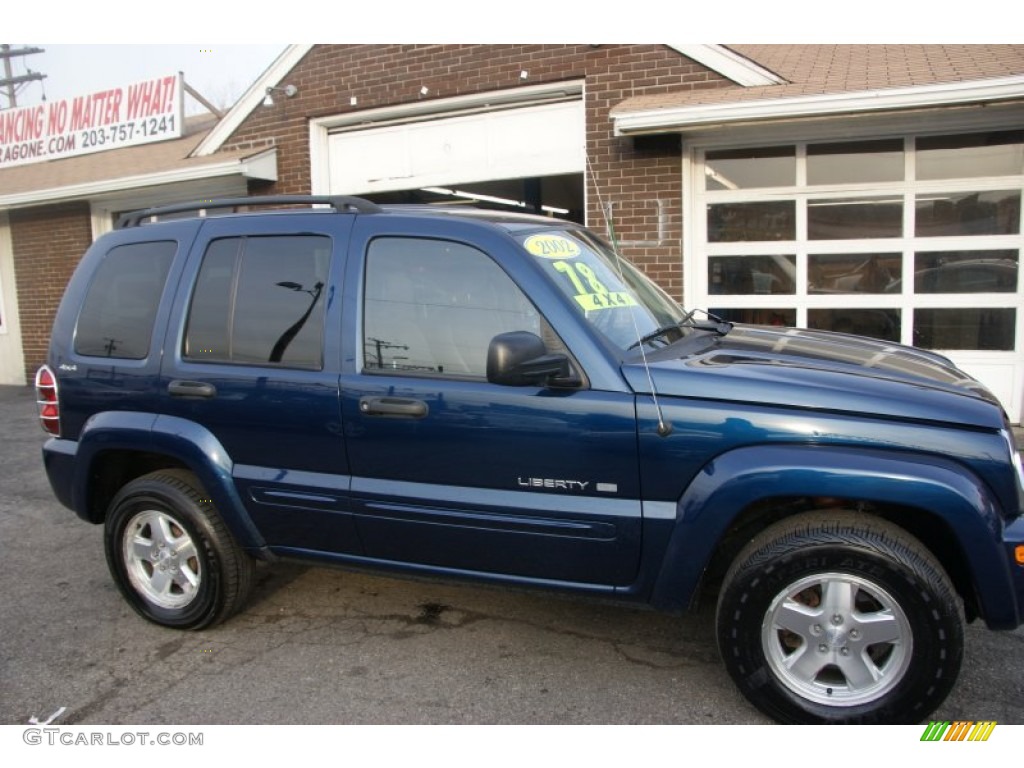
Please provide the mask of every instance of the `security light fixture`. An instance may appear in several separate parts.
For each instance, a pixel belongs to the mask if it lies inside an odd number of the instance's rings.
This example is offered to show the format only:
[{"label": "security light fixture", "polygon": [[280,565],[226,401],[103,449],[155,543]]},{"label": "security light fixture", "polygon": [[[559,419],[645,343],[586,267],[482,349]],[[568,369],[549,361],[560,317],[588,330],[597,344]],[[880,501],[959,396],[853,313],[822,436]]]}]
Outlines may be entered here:
[{"label": "security light fixture", "polygon": [[263,106],[273,106],[274,102],[272,95],[274,91],[282,92],[287,98],[291,98],[298,94],[298,88],[292,84],[288,84],[282,87],[270,86],[267,87],[265,93],[265,97],[263,101]]}]

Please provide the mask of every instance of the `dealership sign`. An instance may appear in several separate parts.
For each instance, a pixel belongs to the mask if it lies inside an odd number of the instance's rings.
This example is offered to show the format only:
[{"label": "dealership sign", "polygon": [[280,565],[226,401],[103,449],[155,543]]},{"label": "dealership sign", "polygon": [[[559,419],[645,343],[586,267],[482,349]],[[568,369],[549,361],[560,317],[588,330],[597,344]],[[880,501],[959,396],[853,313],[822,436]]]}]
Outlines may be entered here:
[{"label": "dealership sign", "polygon": [[0,168],[62,158],[181,137],[183,120],[182,75],[178,73],[54,102],[0,111]]}]

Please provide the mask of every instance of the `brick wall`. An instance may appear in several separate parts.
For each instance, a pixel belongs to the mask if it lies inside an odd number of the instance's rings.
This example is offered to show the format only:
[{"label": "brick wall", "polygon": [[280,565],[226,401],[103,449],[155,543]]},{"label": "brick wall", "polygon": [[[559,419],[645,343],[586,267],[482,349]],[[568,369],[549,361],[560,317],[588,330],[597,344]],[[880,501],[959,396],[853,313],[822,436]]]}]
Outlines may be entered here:
[{"label": "brick wall", "polygon": [[430,100],[521,86],[520,71],[527,70],[529,85],[564,80],[585,80],[587,150],[595,178],[587,177],[588,223],[598,231],[605,228],[597,197],[613,207],[616,232],[623,245],[622,251],[678,299],[682,294],[682,203],[680,146],[677,138],[614,138],[609,112],[615,105],[632,96],[728,85],[726,80],[666,46],[514,45],[326,45],[314,47],[280,84],[295,84],[299,92],[293,99],[278,98],[273,108],[256,110],[226,143],[225,148],[262,146],[271,141],[278,146],[278,182],[258,189],[260,193],[307,193],[311,190],[308,120],[423,100],[419,88],[428,86]]},{"label": "brick wall", "polygon": [[10,211],[9,217],[16,275],[26,377],[30,382],[35,371],[45,360],[51,327],[61,296],[80,258],[92,242],[90,207],[87,202]]}]

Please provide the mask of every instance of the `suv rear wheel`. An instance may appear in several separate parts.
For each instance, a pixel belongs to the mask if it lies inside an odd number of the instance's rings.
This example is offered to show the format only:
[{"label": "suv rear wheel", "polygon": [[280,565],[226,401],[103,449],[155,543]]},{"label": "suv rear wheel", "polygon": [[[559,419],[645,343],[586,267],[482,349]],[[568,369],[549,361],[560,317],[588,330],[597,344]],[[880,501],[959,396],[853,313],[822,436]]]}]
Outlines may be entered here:
[{"label": "suv rear wheel", "polygon": [[111,502],[105,525],[105,546],[108,565],[119,588],[135,610],[145,618],[165,626],[184,629],[200,629],[218,623],[235,613],[245,601],[253,580],[254,563],[235,542],[211,502],[205,497],[195,476],[185,471],[167,470],[146,475],[126,484]]},{"label": "suv rear wheel", "polygon": [[960,667],[963,645],[963,619],[957,596],[941,566],[921,543],[890,523],[853,512],[807,514],[778,524],[761,533],[740,553],[726,577],[718,608],[718,642],[726,667],[746,697],[763,712],[786,723],[918,723],[940,705],[952,687]]}]

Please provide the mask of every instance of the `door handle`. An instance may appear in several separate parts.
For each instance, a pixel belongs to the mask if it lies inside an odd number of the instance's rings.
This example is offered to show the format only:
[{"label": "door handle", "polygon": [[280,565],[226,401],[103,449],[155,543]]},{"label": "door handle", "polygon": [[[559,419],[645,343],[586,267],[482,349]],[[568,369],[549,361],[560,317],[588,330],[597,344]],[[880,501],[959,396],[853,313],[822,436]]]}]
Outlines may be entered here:
[{"label": "door handle", "polygon": [[390,397],[367,397],[360,397],[359,404],[359,412],[368,416],[378,416],[420,419],[426,416],[429,410],[426,402],[420,400]]},{"label": "door handle", "polygon": [[205,382],[182,380],[172,380],[168,386],[168,392],[172,397],[193,398],[212,398],[216,396],[216,386]]}]

